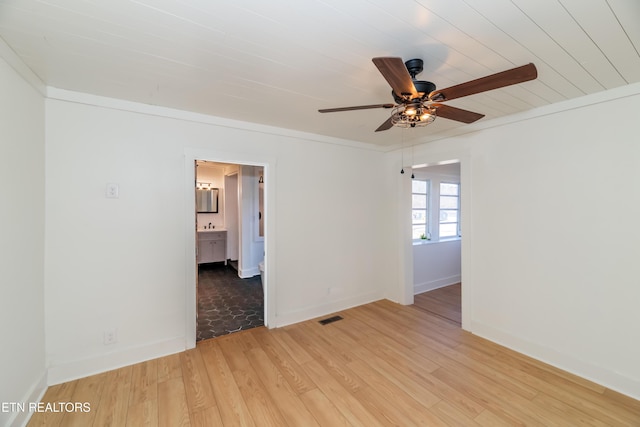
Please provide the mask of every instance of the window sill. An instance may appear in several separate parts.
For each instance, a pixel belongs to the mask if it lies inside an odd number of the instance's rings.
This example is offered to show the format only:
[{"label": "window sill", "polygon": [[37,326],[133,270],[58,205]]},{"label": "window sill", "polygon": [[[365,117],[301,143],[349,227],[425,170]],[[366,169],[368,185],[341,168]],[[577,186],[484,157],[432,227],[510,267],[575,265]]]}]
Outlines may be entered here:
[{"label": "window sill", "polygon": [[455,241],[460,241],[462,237],[453,237],[449,238],[446,238],[438,240],[422,240],[424,239],[413,240],[412,243],[414,246],[425,245],[434,244],[445,243]]}]

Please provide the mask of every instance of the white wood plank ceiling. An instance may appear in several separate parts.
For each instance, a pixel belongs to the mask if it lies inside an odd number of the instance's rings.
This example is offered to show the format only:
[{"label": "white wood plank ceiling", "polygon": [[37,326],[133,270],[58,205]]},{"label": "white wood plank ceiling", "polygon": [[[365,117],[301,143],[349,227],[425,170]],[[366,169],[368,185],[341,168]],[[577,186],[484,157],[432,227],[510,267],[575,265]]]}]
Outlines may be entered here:
[{"label": "white wood plank ceiling", "polygon": [[538,66],[538,80],[450,101],[450,105],[485,114],[484,121],[640,81],[640,0],[237,0],[0,0],[0,36],[47,86],[292,129],[384,146],[431,140],[451,129],[467,125],[441,118],[426,128],[373,132],[389,115],[389,110],[382,109],[320,114],[317,109],[393,102],[388,85],[370,60],[381,55],[424,59],[424,72],[417,77],[443,88],[531,62]]}]

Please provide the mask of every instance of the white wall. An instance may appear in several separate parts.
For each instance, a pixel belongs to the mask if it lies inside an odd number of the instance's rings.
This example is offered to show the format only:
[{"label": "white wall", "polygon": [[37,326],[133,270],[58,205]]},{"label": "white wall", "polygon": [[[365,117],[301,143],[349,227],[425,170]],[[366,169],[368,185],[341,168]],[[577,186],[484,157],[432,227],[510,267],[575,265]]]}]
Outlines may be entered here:
[{"label": "white wall", "polygon": [[[385,195],[380,193],[384,153],[323,142],[300,134],[248,125],[244,131],[233,124],[224,126],[172,118],[51,99],[47,101],[47,222],[46,299],[47,351],[51,384],[182,349],[187,341],[186,290],[193,286],[189,279],[192,263],[194,238],[187,225],[190,220],[186,203],[193,195],[186,168],[188,155],[230,163],[267,164],[267,260],[270,327],[290,323],[380,298],[390,275],[382,262],[391,245],[380,244],[379,238],[371,231],[387,220],[379,206]],[[109,182],[120,184],[120,199],[105,199],[105,186]],[[103,330],[117,328],[118,343],[104,346]],[[91,103],[94,97],[71,94]]]},{"label": "white wall", "polygon": [[460,282],[461,280],[461,239],[427,243],[417,243],[413,244],[414,294],[425,292]]},{"label": "white wall", "polygon": [[[0,58],[0,155],[0,192],[2,199],[0,206],[0,282],[3,295],[0,299],[0,324],[2,328],[2,349],[0,353],[0,402],[22,402],[37,401],[46,384],[46,373],[44,339],[44,185],[44,97],[14,72],[7,62]],[[19,424],[26,420],[27,413],[17,412],[0,412],[0,425]]]},{"label": "white wall", "polygon": [[640,108],[640,84],[627,87],[521,115],[519,121],[491,127],[481,131],[419,147],[415,151],[416,162],[429,162],[451,156],[467,157],[462,161],[463,217],[463,326],[475,333],[640,399],[640,311],[637,306],[640,299],[640,265],[637,261],[637,244],[640,239],[640,199],[638,195],[640,147],[637,126]]}]

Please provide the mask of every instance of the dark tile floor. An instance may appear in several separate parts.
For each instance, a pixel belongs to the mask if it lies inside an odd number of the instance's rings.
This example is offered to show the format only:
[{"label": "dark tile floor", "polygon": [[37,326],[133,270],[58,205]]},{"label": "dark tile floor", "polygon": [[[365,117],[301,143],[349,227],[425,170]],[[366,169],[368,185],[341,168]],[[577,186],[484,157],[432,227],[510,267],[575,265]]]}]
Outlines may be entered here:
[{"label": "dark tile floor", "polygon": [[198,276],[198,300],[197,341],[211,338],[264,325],[264,304],[263,291],[260,276],[244,279],[238,277],[236,270],[221,263],[199,265]]}]

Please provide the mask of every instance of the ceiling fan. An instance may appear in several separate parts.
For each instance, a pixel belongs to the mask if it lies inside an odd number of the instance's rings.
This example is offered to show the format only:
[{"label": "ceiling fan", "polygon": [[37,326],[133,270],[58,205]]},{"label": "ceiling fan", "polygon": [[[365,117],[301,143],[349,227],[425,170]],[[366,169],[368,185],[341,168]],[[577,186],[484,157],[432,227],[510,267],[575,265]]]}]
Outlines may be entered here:
[{"label": "ceiling fan", "polygon": [[419,59],[412,59],[405,62],[399,57],[379,57],[371,59],[391,87],[395,104],[391,103],[324,109],[317,110],[323,113],[379,108],[393,109],[391,116],[377,128],[375,132],[387,130],[394,126],[403,127],[419,127],[427,125],[435,120],[436,116],[465,123],[473,123],[485,115],[442,104],[441,102],[517,84],[537,78],[537,69],[532,63],[473,80],[443,89],[437,89],[434,83],[428,81],[416,80],[416,76],[423,71],[423,61]]}]

